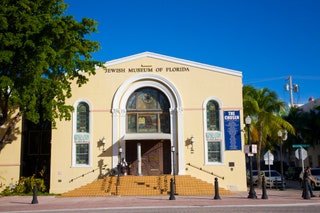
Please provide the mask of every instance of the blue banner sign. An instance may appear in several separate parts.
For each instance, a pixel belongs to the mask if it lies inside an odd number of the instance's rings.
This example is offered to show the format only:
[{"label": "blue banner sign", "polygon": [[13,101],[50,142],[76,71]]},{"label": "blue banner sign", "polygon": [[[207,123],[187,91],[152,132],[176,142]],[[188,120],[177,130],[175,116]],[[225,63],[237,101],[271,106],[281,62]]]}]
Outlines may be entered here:
[{"label": "blue banner sign", "polygon": [[225,142],[225,149],[228,150],[240,150],[242,149],[241,144],[241,137],[240,118],[240,111],[224,111],[224,122]]}]

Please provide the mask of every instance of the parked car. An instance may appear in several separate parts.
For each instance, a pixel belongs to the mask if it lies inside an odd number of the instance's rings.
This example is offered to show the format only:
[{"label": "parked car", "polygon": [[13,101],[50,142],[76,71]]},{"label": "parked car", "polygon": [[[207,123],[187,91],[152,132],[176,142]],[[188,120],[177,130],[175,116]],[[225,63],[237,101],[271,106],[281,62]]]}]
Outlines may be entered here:
[{"label": "parked car", "polygon": [[[269,170],[262,170],[261,172],[261,176],[264,176],[265,178],[266,187],[270,187],[272,188],[276,187],[278,188],[282,186],[281,183],[281,175],[278,171],[274,170],[270,170],[270,173]],[[257,170],[253,170],[252,172],[252,176],[253,184],[256,185],[257,185],[258,179],[258,172]],[[249,183],[250,174],[247,175],[248,183]],[[284,185],[286,185],[285,178],[284,179]]]},{"label": "parked car", "polygon": [[[277,187],[277,188],[282,186],[281,181],[281,175],[278,171],[274,170],[266,170],[262,171],[262,172],[265,177],[266,185],[268,187]],[[284,176],[283,179],[284,183],[282,184],[286,185],[285,178]]]},{"label": "parked car", "polygon": [[[314,190],[320,188],[320,168],[311,168],[311,175],[316,179],[316,183],[311,182],[313,183],[311,183],[313,191]],[[303,186],[303,181],[302,183],[303,177],[304,172],[301,172],[299,177],[299,181],[301,185],[302,188]]]},{"label": "parked car", "polygon": [[289,167],[286,172],[286,179],[295,180],[299,180],[300,177],[299,177],[302,170],[302,167]]},{"label": "parked car", "polygon": [[[252,170],[252,176],[253,184],[256,185],[257,184],[258,176],[258,171],[256,170]],[[247,183],[249,186],[250,182],[250,172],[248,169],[247,174]]]},{"label": "parked car", "polygon": [[[258,179],[258,170],[252,170],[252,179],[253,185],[257,185]],[[247,171],[247,183],[249,186],[250,182],[250,171]]]},{"label": "parked car", "polygon": [[316,183],[312,183],[312,187],[314,190],[318,188],[320,188],[320,168],[311,168],[311,175],[316,179]]}]

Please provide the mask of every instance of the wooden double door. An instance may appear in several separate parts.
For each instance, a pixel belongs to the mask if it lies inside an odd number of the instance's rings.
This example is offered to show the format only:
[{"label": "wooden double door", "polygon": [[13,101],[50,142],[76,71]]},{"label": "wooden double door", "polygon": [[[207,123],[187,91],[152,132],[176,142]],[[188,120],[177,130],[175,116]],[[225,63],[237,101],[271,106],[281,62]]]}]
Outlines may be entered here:
[{"label": "wooden double door", "polygon": [[138,175],[138,143],[141,147],[141,175],[154,175],[171,174],[171,148],[169,140],[141,140],[139,141],[126,141],[126,159],[128,163],[129,167],[129,175]]}]

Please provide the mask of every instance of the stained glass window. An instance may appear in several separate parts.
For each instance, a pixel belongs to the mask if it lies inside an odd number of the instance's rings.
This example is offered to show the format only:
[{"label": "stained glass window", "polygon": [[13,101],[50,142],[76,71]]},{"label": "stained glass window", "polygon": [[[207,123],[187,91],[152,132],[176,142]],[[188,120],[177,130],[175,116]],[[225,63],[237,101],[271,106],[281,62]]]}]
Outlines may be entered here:
[{"label": "stained glass window", "polygon": [[170,116],[169,111],[170,105],[168,100],[166,96],[160,91],[154,88],[148,87],[136,90],[129,98],[127,104],[127,133],[170,133]]},{"label": "stained glass window", "polygon": [[219,117],[219,106],[217,102],[213,100],[210,100],[207,104],[206,110],[207,114],[207,130],[213,131],[214,130],[220,130]]},{"label": "stained glass window", "polygon": [[90,122],[89,118],[90,114],[89,106],[88,104],[84,102],[80,102],[77,106],[76,111],[76,133],[74,134],[75,152],[75,164],[78,165],[88,165],[89,163],[89,157],[90,137],[90,132],[89,128],[90,126]]},{"label": "stained glass window", "polygon": [[[218,163],[222,161],[221,156],[221,145],[222,141],[220,137],[215,137],[219,135],[220,135],[220,108],[218,102],[214,100],[211,100],[207,102],[206,107],[206,114],[205,112],[206,118],[206,133],[207,137],[206,138],[207,158],[207,162],[210,163]],[[210,137],[207,136],[212,136]]]},{"label": "stained glass window", "polygon": [[208,142],[208,162],[221,162],[221,156],[220,152],[221,152],[220,146],[220,142]]},{"label": "stained glass window", "polygon": [[89,160],[89,144],[77,144],[76,147],[76,164],[88,164]]},{"label": "stained glass window", "polygon": [[89,132],[89,107],[87,103],[83,102],[82,102],[78,104],[77,109],[77,132]]}]

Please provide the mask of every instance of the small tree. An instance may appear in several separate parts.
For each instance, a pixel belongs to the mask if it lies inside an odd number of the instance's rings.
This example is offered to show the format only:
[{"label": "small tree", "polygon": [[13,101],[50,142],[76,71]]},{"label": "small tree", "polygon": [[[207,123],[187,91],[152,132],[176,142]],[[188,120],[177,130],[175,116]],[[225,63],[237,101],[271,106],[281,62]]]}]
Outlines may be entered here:
[{"label": "small tree", "polygon": [[78,86],[80,86],[88,81],[88,76],[95,75],[95,66],[102,66],[101,62],[93,60],[91,54],[98,51],[100,47],[98,42],[88,40],[87,37],[92,33],[97,31],[97,23],[93,20],[84,17],[81,22],[77,22],[73,16],[65,15],[64,13],[67,7],[63,0],[1,0],[0,16],[0,125],[6,125],[7,129],[0,139],[0,152],[5,145],[11,142],[9,136],[14,132],[16,123],[19,121],[22,115],[27,119],[35,123],[41,119],[45,121],[54,121],[56,119],[70,119],[72,107],[65,104],[65,100],[71,96],[71,91],[70,80],[75,80]]}]

